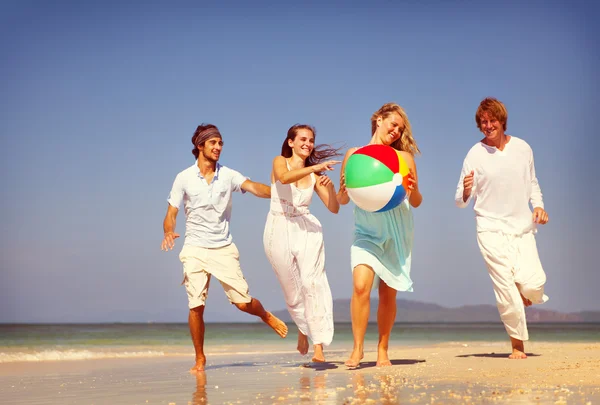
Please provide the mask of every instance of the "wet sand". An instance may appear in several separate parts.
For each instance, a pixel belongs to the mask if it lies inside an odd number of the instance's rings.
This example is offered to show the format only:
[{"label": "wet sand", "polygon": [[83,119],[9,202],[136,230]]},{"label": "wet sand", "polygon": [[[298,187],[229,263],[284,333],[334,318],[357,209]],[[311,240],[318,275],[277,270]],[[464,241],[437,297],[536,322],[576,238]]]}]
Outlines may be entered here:
[{"label": "wet sand", "polygon": [[468,404],[494,403],[499,404],[600,404],[600,343],[529,343],[526,351],[529,357],[525,360],[509,360],[510,345],[501,343],[461,342],[421,347],[395,347],[390,351],[393,367],[379,368],[375,366],[376,352],[367,350],[362,366],[356,370],[347,370],[343,363],[349,354],[349,347],[327,351],[328,362],[321,364],[308,363],[309,357],[304,358],[293,351],[270,353],[268,347],[253,347],[251,352],[240,347],[229,349],[237,353],[225,353],[217,348],[208,351],[208,363],[205,373],[191,374],[192,356],[182,355],[148,358],[0,363],[0,402],[8,404],[163,404],[361,404],[365,403]]}]

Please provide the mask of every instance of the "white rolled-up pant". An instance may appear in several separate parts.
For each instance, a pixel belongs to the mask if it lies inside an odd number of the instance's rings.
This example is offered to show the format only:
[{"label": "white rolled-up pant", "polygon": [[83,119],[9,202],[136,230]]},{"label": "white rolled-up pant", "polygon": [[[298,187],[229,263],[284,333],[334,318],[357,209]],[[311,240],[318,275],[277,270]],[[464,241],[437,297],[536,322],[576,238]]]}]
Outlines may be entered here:
[{"label": "white rolled-up pant", "polygon": [[289,217],[282,214],[270,212],[268,215],[263,239],[265,252],[277,276],[283,291],[287,307],[292,319],[301,333],[308,336],[314,344],[322,344],[326,346],[331,343],[334,331],[333,316],[333,303],[332,296],[325,270],[325,255],[322,228],[317,218],[310,214]]},{"label": "white rolled-up pant", "polygon": [[497,305],[501,319],[509,336],[524,341],[529,339],[525,313],[525,308],[521,294],[535,304],[545,303],[549,298],[544,294],[544,285],[546,281],[546,276],[539,258],[534,233],[528,232],[522,235],[511,235],[500,232],[486,232],[477,232],[478,243],[492,281]]}]

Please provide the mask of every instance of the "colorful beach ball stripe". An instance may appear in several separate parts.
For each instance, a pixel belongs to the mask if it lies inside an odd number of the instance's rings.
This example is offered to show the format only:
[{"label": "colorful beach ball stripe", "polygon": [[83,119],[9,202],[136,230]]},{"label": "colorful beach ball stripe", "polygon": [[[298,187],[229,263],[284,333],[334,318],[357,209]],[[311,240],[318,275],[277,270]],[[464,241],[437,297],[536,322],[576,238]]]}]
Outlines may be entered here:
[{"label": "colorful beach ball stripe", "polygon": [[399,152],[390,146],[373,144],[365,146],[355,151],[348,159],[346,163],[345,172],[346,185],[350,199],[361,209],[372,212],[383,212],[395,208],[406,198],[407,193],[409,168]]}]

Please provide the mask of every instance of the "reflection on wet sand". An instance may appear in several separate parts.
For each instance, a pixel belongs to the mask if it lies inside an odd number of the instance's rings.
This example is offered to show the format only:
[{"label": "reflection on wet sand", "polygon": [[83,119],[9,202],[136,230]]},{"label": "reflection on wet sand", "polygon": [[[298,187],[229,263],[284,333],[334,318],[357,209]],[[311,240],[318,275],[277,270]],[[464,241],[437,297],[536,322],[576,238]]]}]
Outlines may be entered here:
[{"label": "reflection on wet sand", "polygon": [[205,371],[199,371],[195,373],[196,383],[196,389],[192,396],[191,405],[204,405],[208,403],[208,399],[206,390],[207,378]]},{"label": "reflection on wet sand", "polygon": [[[569,397],[586,402],[599,398],[600,388],[572,384],[556,390],[557,381],[525,385],[522,378],[518,380],[512,375],[519,373],[521,369],[509,369],[512,363],[502,362],[493,358],[486,363],[470,353],[484,352],[487,346],[464,349],[449,345],[441,347],[407,349],[408,353],[401,358],[396,355],[391,367],[377,367],[375,361],[364,361],[360,369],[350,371],[344,368],[341,359],[345,354],[330,362],[317,365],[283,355],[265,361],[263,357],[248,358],[235,362],[227,361],[212,365],[209,371],[197,374],[191,403],[195,405],[204,405],[209,403],[318,404],[334,404],[355,405],[369,403],[393,404],[406,403],[426,405],[436,402],[459,404],[472,401],[486,401],[491,398],[499,404],[517,401],[524,403],[553,403]],[[597,363],[583,356],[597,349],[597,345],[587,345],[578,358],[579,364],[587,365],[588,374],[598,373]],[[540,357],[530,358],[536,363],[527,370],[532,371],[537,367],[548,367],[548,360]],[[206,373],[211,373],[211,386],[207,385]],[[578,374],[578,380],[585,381],[586,375]],[[188,402],[191,391],[187,391],[184,403]],[[481,373],[472,373],[476,367],[481,367]],[[555,346],[547,345],[549,351]]]}]

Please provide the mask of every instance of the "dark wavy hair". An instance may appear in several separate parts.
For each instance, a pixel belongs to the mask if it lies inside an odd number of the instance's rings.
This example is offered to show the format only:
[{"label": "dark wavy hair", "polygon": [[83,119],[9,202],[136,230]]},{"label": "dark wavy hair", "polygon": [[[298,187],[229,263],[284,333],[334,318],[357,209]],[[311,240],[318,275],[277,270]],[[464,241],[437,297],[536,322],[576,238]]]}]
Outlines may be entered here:
[{"label": "dark wavy hair", "polygon": [[[305,167],[313,166],[333,157],[341,155],[340,150],[343,148],[334,148],[329,145],[322,144],[314,146],[314,147],[310,155],[305,162]],[[293,153],[292,148],[288,145],[288,140],[294,141],[299,130],[302,129],[311,130],[316,141],[316,131],[314,127],[304,124],[295,124],[288,130],[287,135],[283,143],[281,151],[281,155],[286,158],[292,157]],[[315,174],[322,175],[322,171]]]},{"label": "dark wavy hair", "polygon": [[204,142],[200,144],[197,145],[197,139],[200,133],[201,133],[210,128],[218,129],[215,125],[202,123],[202,124],[198,126],[193,135],[191,139],[191,141],[194,146],[195,147],[191,150],[196,159],[198,159],[199,155],[198,145],[199,146],[203,146]]}]

